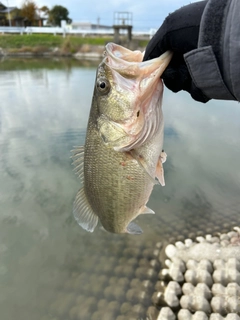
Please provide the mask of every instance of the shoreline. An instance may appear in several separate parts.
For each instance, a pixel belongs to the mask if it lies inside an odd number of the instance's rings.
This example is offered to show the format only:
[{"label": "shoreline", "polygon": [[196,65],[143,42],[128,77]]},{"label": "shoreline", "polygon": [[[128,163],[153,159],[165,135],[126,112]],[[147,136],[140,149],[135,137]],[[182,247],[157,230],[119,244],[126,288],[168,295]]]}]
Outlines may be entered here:
[{"label": "shoreline", "polygon": [[[100,60],[103,58],[103,54],[105,49],[105,45],[93,45],[83,44],[78,50],[73,52],[70,48],[66,48],[56,47],[52,48],[40,46],[27,47],[17,48],[8,48],[10,49],[0,47],[0,57],[66,57],[80,59],[96,60]],[[137,50],[144,51],[145,47],[138,46],[133,44],[129,45],[121,44],[131,50]]]},{"label": "shoreline", "polygon": [[31,48],[11,49],[6,49],[0,48],[0,57],[66,57],[80,59],[98,60],[102,59],[104,50],[104,46],[92,46],[89,48],[84,48],[74,53],[68,52],[67,50],[63,50],[59,48],[50,49],[48,48],[41,48],[35,47]]},{"label": "shoreline", "polygon": [[47,52],[38,54],[30,52],[18,52],[14,53],[7,53],[1,54],[0,52],[0,58],[15,58],[13,57],[24,58],[28,57],[31,58],[52,58],[50,57],[57,58],[55,57],[64,58],[73,58],[78,59],[97,60],[101,60],[103,57],[103,53],[100,54],[98,53],[91,52],[87,53],[67,54],[56,54]]}]

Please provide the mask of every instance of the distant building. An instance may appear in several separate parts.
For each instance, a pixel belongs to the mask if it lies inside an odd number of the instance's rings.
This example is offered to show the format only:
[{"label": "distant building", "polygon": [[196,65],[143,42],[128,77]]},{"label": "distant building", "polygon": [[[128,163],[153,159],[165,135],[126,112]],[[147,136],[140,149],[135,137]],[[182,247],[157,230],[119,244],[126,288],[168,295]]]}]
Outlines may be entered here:
[{"label": "distant building", "polygon": [[73,30],[79,30],[77,29],[86,30],[108,30],[112,29],[112,26],[103,25],[99,24],[95,24],[88,22],[72,22],[71,25]]},{"label": "distant building", "polygon": [[21,10],[16,7],[7,7],[3,4],[0,1],[0,26],[15,26],[19,27],[34,26],[43,26],[43,22],[47,19],[43,17],[40,13],[36,13],[35,18],[35,19],[32,23],[26,19],[26,18],[21,15]]},{"label": "distant building", "polygon": [[14,17],[15,19],[18,15],[18,11],[21,11],[16,7],[7,7],[3,4],[0,1],[0,24],[1,26],[5,26],[14,25],[14,26],[18,25],[16,20],[14,23],[13,18]]}]

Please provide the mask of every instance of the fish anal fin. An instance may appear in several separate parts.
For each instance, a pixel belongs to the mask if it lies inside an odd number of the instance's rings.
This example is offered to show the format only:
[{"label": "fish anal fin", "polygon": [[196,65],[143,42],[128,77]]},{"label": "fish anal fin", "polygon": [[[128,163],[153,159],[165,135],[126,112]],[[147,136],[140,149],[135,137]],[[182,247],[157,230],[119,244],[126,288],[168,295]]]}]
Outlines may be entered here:
[{"label": "fish anal fin", "polygon": [[151,209],[146,206],[142,206],[140,209],[139,215],[140,214],[155,214],[155,212]]},{"label": "fish anal fin", "polygon": [[98,218],[96,214],[94,213],[89,204],[84,191],[84,188],[81,188],[78,192],[75,199],[73,207],[73,214],[76,220],[81,227],[87,231],[92,232],[93,232],[98,223]]},{"label": "fish anal fin", "polygon": [[162,186],[165,186],[164,171],[162,163],[162,159],[161,156],[160,156],[157,163],[156,170],[156,176],[158,180]]},{"label": "fish anal fin", "polygon": [[127,233],[132,234],[142,234],[143,232],[141,228],[136,224],[134,222],[130,222],[127,227],[126,229]]}]

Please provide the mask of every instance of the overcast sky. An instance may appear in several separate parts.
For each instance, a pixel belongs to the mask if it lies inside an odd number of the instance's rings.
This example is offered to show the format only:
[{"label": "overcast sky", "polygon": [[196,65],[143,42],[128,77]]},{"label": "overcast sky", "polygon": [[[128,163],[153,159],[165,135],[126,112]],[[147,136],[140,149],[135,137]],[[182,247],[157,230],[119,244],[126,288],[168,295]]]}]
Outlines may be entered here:
[{"label": "overcast sky", "polygon": [[[55,5],[61,5],[65,7],[69,10],[69,16],[74,22],[85,21],[96,23],[98,18],[100,18],[100,24],[113,25],[113,20],[114,12],[123,11],[131,12],[133,16],[133,26],[135,30],[141,29],[143,30],[147,30],[151,28],[158,28],[169,13],[174,11],[182,6],[190,3],[191,2],[196,2],[196,0],[140,0],[136,1],[126,0],[74,0],[34,0],[38,7],[45,5],[51,8]],[[23,0],[1,0],[5,5],[21,7]]]}]

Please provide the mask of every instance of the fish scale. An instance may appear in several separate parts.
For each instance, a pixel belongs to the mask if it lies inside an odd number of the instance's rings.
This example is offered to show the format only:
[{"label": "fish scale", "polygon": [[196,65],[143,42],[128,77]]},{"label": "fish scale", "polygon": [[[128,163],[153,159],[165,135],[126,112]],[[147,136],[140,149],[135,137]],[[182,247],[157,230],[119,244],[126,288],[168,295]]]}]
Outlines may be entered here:
[{"label": "fish scale", "polygon": [[[113,220],[116,214],[118,220],[126,221],[128,212],[135,212],[145,203],[140,199],[141,194],[146,194],[144,186],[148,183],[149,179],[146,173],[144,172],[135,159],[130,159],[125,153],[117,152],[105,146],[101,140],[101,139],[96,129],[94,134],[91,127],[91,137],[87,140],[86,145],[85,158],[86,156],[85,170],[85,174],[84,178],[85,182],[85,190],[86,190],[94,211],[98,213],[101,221],[102,214],[107,215],[109,211],[109,219]],[[93,145],[93,142],[96,147],[94,153],[98,153],[98,157],[94,157],[91,147],[89,151],[87,145]],[[128,177],[134,177],[134,180],[128,179]],[[125,167],[120,164],[125,162]],[[100,173],[98,171],[100,167]]]}]

